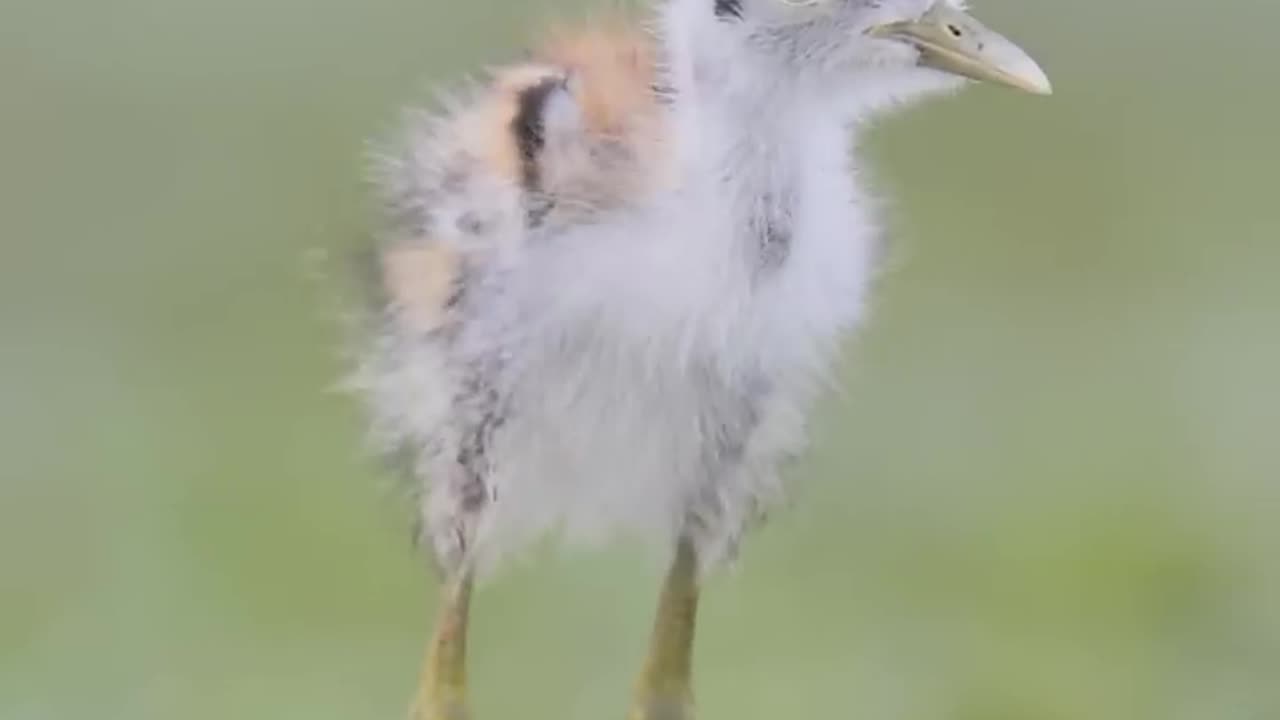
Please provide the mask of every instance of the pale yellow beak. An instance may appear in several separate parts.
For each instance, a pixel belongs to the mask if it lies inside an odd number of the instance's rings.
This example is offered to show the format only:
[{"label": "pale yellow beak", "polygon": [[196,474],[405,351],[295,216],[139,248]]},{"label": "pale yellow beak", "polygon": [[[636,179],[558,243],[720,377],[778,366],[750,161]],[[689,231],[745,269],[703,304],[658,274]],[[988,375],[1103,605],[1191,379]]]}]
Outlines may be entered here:
[{"label": "pale yellow beak", "polygon": [[890,23],[873,29],[870,34],[880,37],[896,39],[914,45],[921,52],[919,64],[975,80],[996,83],[1040,95],[1052,94],[1051,82],[1036,62],[1016,44],[986,27],[969,15],[951,6],[944,0],[940,0],[919,20]]}]

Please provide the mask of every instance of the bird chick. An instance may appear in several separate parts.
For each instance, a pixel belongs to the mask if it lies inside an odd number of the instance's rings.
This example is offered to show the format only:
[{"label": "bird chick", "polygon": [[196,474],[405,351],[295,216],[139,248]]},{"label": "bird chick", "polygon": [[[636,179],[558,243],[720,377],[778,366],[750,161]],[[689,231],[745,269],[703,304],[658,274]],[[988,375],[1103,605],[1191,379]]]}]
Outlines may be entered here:
[{"label": "bird chick", "polygon": [[388,220],[379,254],[384,301],[355,382],[370,400],[375,428],[388,450],[411,457],[424,537],[445,577],[445,599],[429,649],[415,717],[425,720],[464,717],[467,605],[474,576],[548,531],[600,537],[628,531],[669,542],[675,555],[659,601],[652,642],[632,707],[633,720],[684,719],[692,715],[691,652],[700,576],[733,554],[744,532],[784,494],[778,466],[803,448],[805,422],[845,335],[861,318],[880,232],[847,158],[851,131],[888,106],[957,88],[968,77],[1047,94],[1045,75],[1017,46],[979,24],[953,0],[663,0],[652,36],[632,21],[558,30],[525,62],[500,69],[434,116],[416,118],[378,166]]}]

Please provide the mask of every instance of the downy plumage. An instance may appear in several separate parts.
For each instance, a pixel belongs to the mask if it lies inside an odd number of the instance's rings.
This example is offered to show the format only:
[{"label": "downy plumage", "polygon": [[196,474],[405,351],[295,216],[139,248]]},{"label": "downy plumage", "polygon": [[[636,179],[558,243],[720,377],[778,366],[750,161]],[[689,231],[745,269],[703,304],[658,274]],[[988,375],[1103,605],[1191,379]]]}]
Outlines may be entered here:
[{"label": "downy plumage", "polygon": [[[370,400],[378,436],[389,450],[410,454],[420,493],[423,534],[448,578],[463,582],[549,530],[590,537],[628,531],[681,547],[667,595],[694,594],[690,567],[708,569],[733,553],[743,532],[784,494],[778,465],[803,446],[806,416],[826,381],[841,341],[862,316],[882,236],[848,150],[861,122],[892,105],[960,87],[962,74],[1047,93],[1045,77],[1017,47],[976,23],[949,0],[671,0],[661,3],[651,32],[625,20],[556,31],[527,61],[498,69],[489,81],[454,97],[435,115],[414,114],[401,138],[379,159],[378,176],[388,220],[379,253],[385,300],[355,382]],[[423,717],[442,717],[444,685],[437,656],[424,679]],[[665,692],[642,688],[636,717],[653,717]],[[672,631],[660,616],[654,654]]]}]

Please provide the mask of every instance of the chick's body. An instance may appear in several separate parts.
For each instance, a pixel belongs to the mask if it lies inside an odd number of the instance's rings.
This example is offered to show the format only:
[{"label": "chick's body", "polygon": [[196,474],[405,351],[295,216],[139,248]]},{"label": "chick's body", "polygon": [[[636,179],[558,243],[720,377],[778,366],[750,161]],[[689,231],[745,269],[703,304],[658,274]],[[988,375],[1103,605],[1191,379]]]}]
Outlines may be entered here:
[{"label": "chick's body", "polygon": [[547,530],[564,529],[579,537],[630,531],[666,540],[683,531],[693,537],[704,565],[723,558],[752,519],[781,495],[776,466],[801,443],[803,419],[838,332],[855,318],[869,269],[872,232],[856,207],[845,159],[821,150],[843,126],[815,124],[782,155],[767,143],[740,143],[745,125],[766,134],[786,132],[788,114],[725,91],[724,116],[700,115],[696,135],[678,129],[695,121],[676,109],[648,34],[619,23],[606,29],[561,32],[529,63],[504,69],[441,117],[413,120],[403,143],[384,160],[383,185],[392,221],[380,254],[387,302],[378,339],[360,374],[386,442],[414,458],[426,534],[443,565],[488,564]]}]

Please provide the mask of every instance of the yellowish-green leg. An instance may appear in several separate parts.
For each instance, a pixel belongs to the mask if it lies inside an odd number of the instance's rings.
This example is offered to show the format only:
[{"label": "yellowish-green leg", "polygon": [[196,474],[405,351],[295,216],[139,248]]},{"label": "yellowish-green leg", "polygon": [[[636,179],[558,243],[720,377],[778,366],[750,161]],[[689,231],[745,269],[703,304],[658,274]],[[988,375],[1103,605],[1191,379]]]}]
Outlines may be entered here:
[{"label": "yellowish-green leg", "polygon": [[692,686],[692,655],[699,589],[698,564],[695,549],[689,540],[681,539],[661,592],[648,655],[638,682],[628,720],[692,720],[694,708]]},{"label": "yellowish-green leg", "polygon": [[466,652],[467,629],[472,582],[471,573],[463,571],[445,585],[434,633],[428,648],[410,720],[467,720],[470,714],[467,701]]}]

